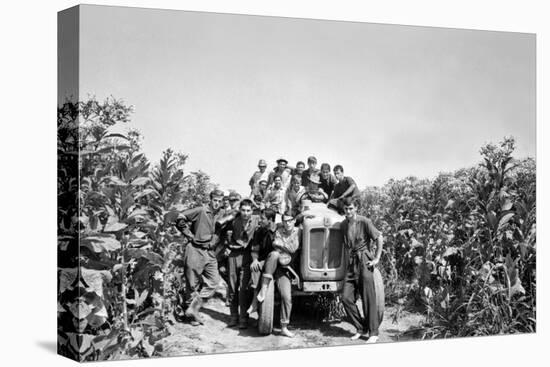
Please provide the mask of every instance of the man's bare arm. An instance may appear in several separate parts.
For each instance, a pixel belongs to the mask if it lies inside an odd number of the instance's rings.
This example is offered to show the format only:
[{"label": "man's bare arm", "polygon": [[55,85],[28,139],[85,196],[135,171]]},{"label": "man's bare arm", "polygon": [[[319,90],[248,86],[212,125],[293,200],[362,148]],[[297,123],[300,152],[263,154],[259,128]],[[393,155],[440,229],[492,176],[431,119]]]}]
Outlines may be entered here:
[{"label": "man's bare arm", "polygon": [[378,264],[381,258],[381,256],[383,248],[383,238],[382,234],[380,234],[377,239],[377,246],[375,258],[371,261],[369,263],[370,266],[374,266]]}]

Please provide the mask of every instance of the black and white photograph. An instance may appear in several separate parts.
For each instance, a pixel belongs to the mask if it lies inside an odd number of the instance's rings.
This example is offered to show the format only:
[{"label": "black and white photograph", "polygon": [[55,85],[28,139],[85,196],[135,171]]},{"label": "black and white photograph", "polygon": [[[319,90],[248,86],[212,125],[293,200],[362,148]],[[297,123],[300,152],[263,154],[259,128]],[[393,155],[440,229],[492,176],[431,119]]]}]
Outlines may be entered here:
[{"label": "black and white photograph", "polygon": [[365,354],[373,344],[537,333],[537,227],[536,34],[527,33],[112,6],[80,5],[58,12],[57,185],[57,354],[79,361],[101,361],[353,345],[365,345]]}]

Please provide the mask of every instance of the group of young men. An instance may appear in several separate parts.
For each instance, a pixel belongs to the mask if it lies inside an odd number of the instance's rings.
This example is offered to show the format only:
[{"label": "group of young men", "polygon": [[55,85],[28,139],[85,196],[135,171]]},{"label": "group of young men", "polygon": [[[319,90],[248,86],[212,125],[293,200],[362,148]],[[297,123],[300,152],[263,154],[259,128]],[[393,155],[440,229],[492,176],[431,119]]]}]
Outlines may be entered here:
[{"label": "group of young men", "polygon": [[288,166],[288,161],[283,158],[277,159],[277,165],[271,172],[267,173],[267,164],[263,159],[258,162],[258,169],[249,180],[249,184],[251,191],[250,198],[253,202],[258,213],[265,208],[270,208],[280,215],[288,212],[295,216],[300,213],[304,200],[316,203],[321,202],[326,203],[343,214],[343,200],[348,197],[359,200],[360,192],[354,180],[348,176],[344,176],[344,168],[340,165],[336,165],[331,173],[331,165],[327,163],[321,164],[320,168],[317,168],[317,159],[311,155],[307,160],[307,170],[303,161],[298,161],[294,167]]},{"label": "group of young men", "polygon": [[[242,199],[234,193],[226,197],[221,190],[212,190],[208,205],[187,210],[180,213],[176,226],[190,240],[185,252],[184,261],[188,306],[185,314],[192,324],[197,325],[204,323],[199,311],[206,299],[213,296],[221,280],[218,263],[220,253],[227,257],[227,297],[231,318],[228,326],[244,329],[249,326],[249,315],[255,312],[258,303],[263,301],[270,283],[275,282],[281,297],[280,320],[282,334],[288,337],[295,336],[288,328],[292,306],[291,287],[294,271],[289,266],[300,245],[300,233],[299,224],[303,217],[301,212],[305,201],[325,203],[347,217],[340,226],[344,235],[344,245],[349,252],[348,272],[342,295],[342,301],[346,312],[357,331],[352,340],[368,335],[368,343],[377,342],[380,319],[378,314],[373,274],[382,252],[382,236],[369,219],[357,214],[359,191],[353,179],[344,175],[343,166],[337,165],[330,173],[330,165],[324,162],[318,170],[316,157],[309,157],[307,170],[303,162],[298,162],[295,167],[290,167],[284,158],[277,159],[277,166],[269,173],[264,159],[259,161],[258,168],[249,181],[251,193],[249,198]],[[363,318],[356,305],[357,294],[361,295],[363,306]]]}]

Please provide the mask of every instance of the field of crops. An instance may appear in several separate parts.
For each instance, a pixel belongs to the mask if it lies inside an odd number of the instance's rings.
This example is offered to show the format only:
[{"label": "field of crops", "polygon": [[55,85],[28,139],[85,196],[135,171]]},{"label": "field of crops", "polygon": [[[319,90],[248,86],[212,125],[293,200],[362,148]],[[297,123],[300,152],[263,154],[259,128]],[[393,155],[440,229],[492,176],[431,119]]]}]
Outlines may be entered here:
[{"label": "field of crops", "polygon": [[[92,99],[77,104],[67,103],[58,109],[58,348],[61,354],[79,360],[103,360],[148,357],[161,354],[162,340],[172,332],[181,306],[181,253],[187,243],[173,225],[176,212],[204,203],[213,186],[204,172],[183,172],[187,157],[168,148],[160,161],[153,164],[140,152],[140,133],[131,129],[127,135],[108,133],[112,125],[129,123],[132,109],[113,97],[102,102]],[[489,144],[481,148],[480,165],[437,176],[434,180],[410,178],[390,181],[382,187],[369,187],[363,191],[362,209],[386,236],[382,264],[388,302],[403,308],[413,308],[429,315],[423,334],[427,338],[524,332],[535,332],[536,256],[536,172],[534,159],[517,160],[513,158],[514,140],[509,138],[496,145]]]},{"label": "field of crops", "polygon": [[480,149],[480,165],[450,173],[442,173],[432,180],[411,177],[400,180],[391,180],[381,188],[369,187],[363,193],[363,212],[372,219],[385,235],[383,263],[388,302],[396,302],[408,306],[416,305],[424,308],[430,319],[423,336],[428,338],[458,336],[489,335],[505,333],[534,332],[536,325],[536,167],[534,159],[517,160],[513,158],[514,142],[513,138],[506,138],[498,144],[488,144]]}]

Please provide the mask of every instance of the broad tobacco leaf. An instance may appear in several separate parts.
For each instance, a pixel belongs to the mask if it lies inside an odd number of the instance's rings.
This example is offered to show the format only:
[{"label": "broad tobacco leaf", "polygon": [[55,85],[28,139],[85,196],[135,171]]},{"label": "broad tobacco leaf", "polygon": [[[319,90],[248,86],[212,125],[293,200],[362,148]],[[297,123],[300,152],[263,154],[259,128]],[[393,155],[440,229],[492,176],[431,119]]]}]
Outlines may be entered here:
[{"label": "broad tobacco leaf", "polygon": [[[103,285],[111,281],[112,277],[111,272],[106,270],[94,270],[83,268],[81,268],[81,276],[88,286],[87,289],[96,293],[98,296],[103,297]],[[59,282],[59,294],[63,293],[67,289],[72,285],[76,278],[78,273],[77,268],[58,268],[59,276],[58,275]]]},{"label": "broad tobacco leaf", "polygon": [[119,241],[114,237],[116,236],[109,234],[99,233],[80,239],[80,245],[88,248],[94,252],[98,253],[103,252],[108,252],[120,249],[121,245]]},{"label": "broad tobacco leaf", "polygon": [[128,225],[124,223],[117,222],[115,223],[108,223],[103,230],[105,232],[117,232],[121,230],[126,228]]},{"label": "broad tobacco leaf", "polygon": [[162,265],[164,262],[162,256],[156,253],[151,250],[140,248],[128,248],[124,250],[125,258],[133,258],[137,259],[142,258],[146,259],[150,262],[157,265]]}]

